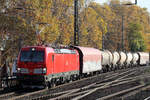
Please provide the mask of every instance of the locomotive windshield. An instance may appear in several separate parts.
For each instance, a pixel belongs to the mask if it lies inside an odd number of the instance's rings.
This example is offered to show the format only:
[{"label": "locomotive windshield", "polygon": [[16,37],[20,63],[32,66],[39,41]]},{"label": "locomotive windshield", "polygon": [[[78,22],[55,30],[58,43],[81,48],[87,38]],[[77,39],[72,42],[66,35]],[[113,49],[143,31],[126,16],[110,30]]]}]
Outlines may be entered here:
[{"label": "locomotive windshield", "polygon": [[43,62],[44,60],[44,51],[40,51],[34,50],[36,51],[21,51],[20,60],[22,62]]}]

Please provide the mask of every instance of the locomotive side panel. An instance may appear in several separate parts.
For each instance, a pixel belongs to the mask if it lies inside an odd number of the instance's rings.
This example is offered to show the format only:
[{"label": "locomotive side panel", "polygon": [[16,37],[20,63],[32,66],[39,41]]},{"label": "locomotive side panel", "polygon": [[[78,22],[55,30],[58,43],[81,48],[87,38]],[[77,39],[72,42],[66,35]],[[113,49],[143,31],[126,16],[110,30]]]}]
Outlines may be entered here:
[{"label": "locomotive side panel", "polygon": [[64,55],[62,54],[54,54],[54,63],[53,70],[53,74],[64,72]]},{"label": "locomotive side panel", "polygon": [[60,53],[56,54],[58,53],[54,54],[54,69],[53,73],[56,74],[57,73],[61,73],[75,71],[79,71],[79,63],[78,65],[79,61],[78,55],[76,52],[71,54],[67,53]]},{"label": "locomotive side panel", "polygon": [[65,58],[64,64],[64,68],[65,70],[63,71],[68,72],[75,71],[79,71],[79,66],[78,62],[79,64],[78,60],[79,60],[78,56],[76,52],[75,52],[71,54],[64,54],[64,60]]}]

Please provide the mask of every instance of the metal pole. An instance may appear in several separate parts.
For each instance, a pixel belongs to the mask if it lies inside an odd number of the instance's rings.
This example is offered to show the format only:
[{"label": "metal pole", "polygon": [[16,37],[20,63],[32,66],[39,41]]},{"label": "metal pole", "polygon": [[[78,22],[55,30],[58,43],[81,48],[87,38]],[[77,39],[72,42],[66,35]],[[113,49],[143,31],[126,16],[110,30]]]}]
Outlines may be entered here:
[{"label": "metal pole", "polygon": [[124,16],[122,14],[122,52],[124,49]]},{"label": "metal pole", "polygon": [[104,34],[102,32],[102,49],[104,49]]},{"label": "metal pole", "polygon": [[150,64],[150,50],[149,52],[149,66]]},{"label": "metal pole", "polygon": [[79,45],[79,34],[78,21],[78,0],[74,0],[74,45]]},{"label": "metal pole", "polygon": [[18,46],[19,52],[22,46],[22,38],[20,34],[18,41]]},{"label": "metal pole", "polygon": [[137,4],[137,0],[135,0],[135,4]]},{"label": "metal pole", "polygon": [[[122,50],[124,50],[124,15],[122,15]],[[135,0],[135,3],[133,4],[134,3],[126,4],[125,5],[136,5],[137,4],[137,0]]]}]

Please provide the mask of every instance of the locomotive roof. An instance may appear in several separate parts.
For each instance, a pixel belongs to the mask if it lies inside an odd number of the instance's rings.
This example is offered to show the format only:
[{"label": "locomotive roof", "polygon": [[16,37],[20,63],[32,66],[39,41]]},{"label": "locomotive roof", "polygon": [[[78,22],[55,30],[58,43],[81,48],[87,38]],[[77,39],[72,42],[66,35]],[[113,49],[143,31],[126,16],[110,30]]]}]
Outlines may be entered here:
[{"label": "locomotive roof", "polygon": [[53,52],[58,53],[64,53],[75,54],[76,52],[76,50],[75,52],[73,48],[61,47],[55,47],[41,46],[27,46],[29,47],[24,47],[21,49],[26,50],[27,48],[27,50],[31,48],[35,48],[38,49],[36,48],[41,49],[47,49],[49,53],[50,52],[51,52],[55,53]]}]

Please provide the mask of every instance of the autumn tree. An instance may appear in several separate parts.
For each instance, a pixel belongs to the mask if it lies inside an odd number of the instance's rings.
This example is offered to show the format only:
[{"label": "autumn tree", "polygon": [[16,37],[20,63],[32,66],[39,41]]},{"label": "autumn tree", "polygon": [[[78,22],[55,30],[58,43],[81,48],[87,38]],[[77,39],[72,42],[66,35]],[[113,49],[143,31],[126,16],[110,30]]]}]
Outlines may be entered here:
[{"label": "autumn tree", "polygon": [[135,52],[139,51],[143,51],[147,48],[146,47],[144,43],[144,40],[141,32],[142,28],[140,24],[134,23],[130,23],[128,36],[129,42],[129,46],[131,51]]},{"label": "autumn tree", "polygon": [[102,34],[105,34],[107,31],[107,24],[97,11],[93,6],[98,5],[95,3],[91,2],[85,9],[84,8],[80,18],[80,42],[82,46],[90,46],[101,49],[102,47]]},{"label": "autumn tree", "polygon": [[[144,40],[144,45],[147,40],[147,38],[145,38],[146,34],[150,32],[150,28],[148,18],[149,18],[149,14],[147,10],[144,8],[140,8],[139,6],[135,5],[130,6],[124,5],[127,3],[125,2],[120,2],[120,0],[111,0],[109,4],[109,5],[111,8],[112,12],[114,12],[116,16],[113,22],[113,26],[116,27],[112,29],[116,30],[116,32],[110,31],[115,35],[111,36],[110,34],[110,39],[114,41],[115,44],[118,44],[118,48],[120,48],[122,36],[122,30],[123,32],[124,37],[123,41],[124,39],[124,44],[125,50],[129,51],[130,48],[129,43],[128,35],[130,23],[135,22],[139,24],[141,24],[141,33]],[[112,39],[115,38],[115,41]],[[122,29],[123,26],[123,31]]]},{"label": "autumn tree", "polygon": [[[29,45],[29,44],[34,42],[33,38],[34,36],[34,32],[31,25],[29,24],[25,21],[25,17],[28,17],[25,14],[25,12],[19,12],[17,9],[17,2],[14,0],[10,1],[5,1],[3,2],[4,6],[5,7],[1,7],[0,12],[1,10],[0,21],[1,19],[0,28],[0,44],[1,52],[2,52],[0,57],[1,61],[0,65],[3,65],[6,60],[8,61],[12,61],[12,58],[16,57],[19,51],[19,48],[24,45]],[[12,53],[13,51],[13,55]]]},{"label": "autumn tree", "polygon": [[[22,46],[35,45],[39,42],[36,33],[40,37],[41,41],[48,43],[62,44],[67,45],[73,44],[74,36],[74,0],[1,0],[0,3],[0,50],[5,49],[3,51],[3,55],[7,59],[12,59],[19,51]],[[79,0],[79,30],[80,46],[86,46],[93,47],[101,49],[102,47],[102,39],[104,42],[104,48],[114,51],[114,50],[118,50],[121,48],[122,30],[123,26],[124,40],[125,50],[129,51],[130,50],[134,50],[131,45],[136,44],[137,46],[136,50],[144,50],[146,44],[147,48],[147,52],[150,47],[149,42],[150,34],[149,36],[150,30],[150,20],[149,22],[150,17],[149,13],[146,8],[142,8],[136,5],[128,6],[123,5],[127,2],[120,2],[120,0],[112,0],[107,4],[100,4],[93,2],[95,0]],[[134,41],[129,42],[131,38],[135,38]],[[134,34],[130,33],[134,31]],[[139,38],[141,39],[139,42]],[[101,37],[104,36],[104,38]]]}]

